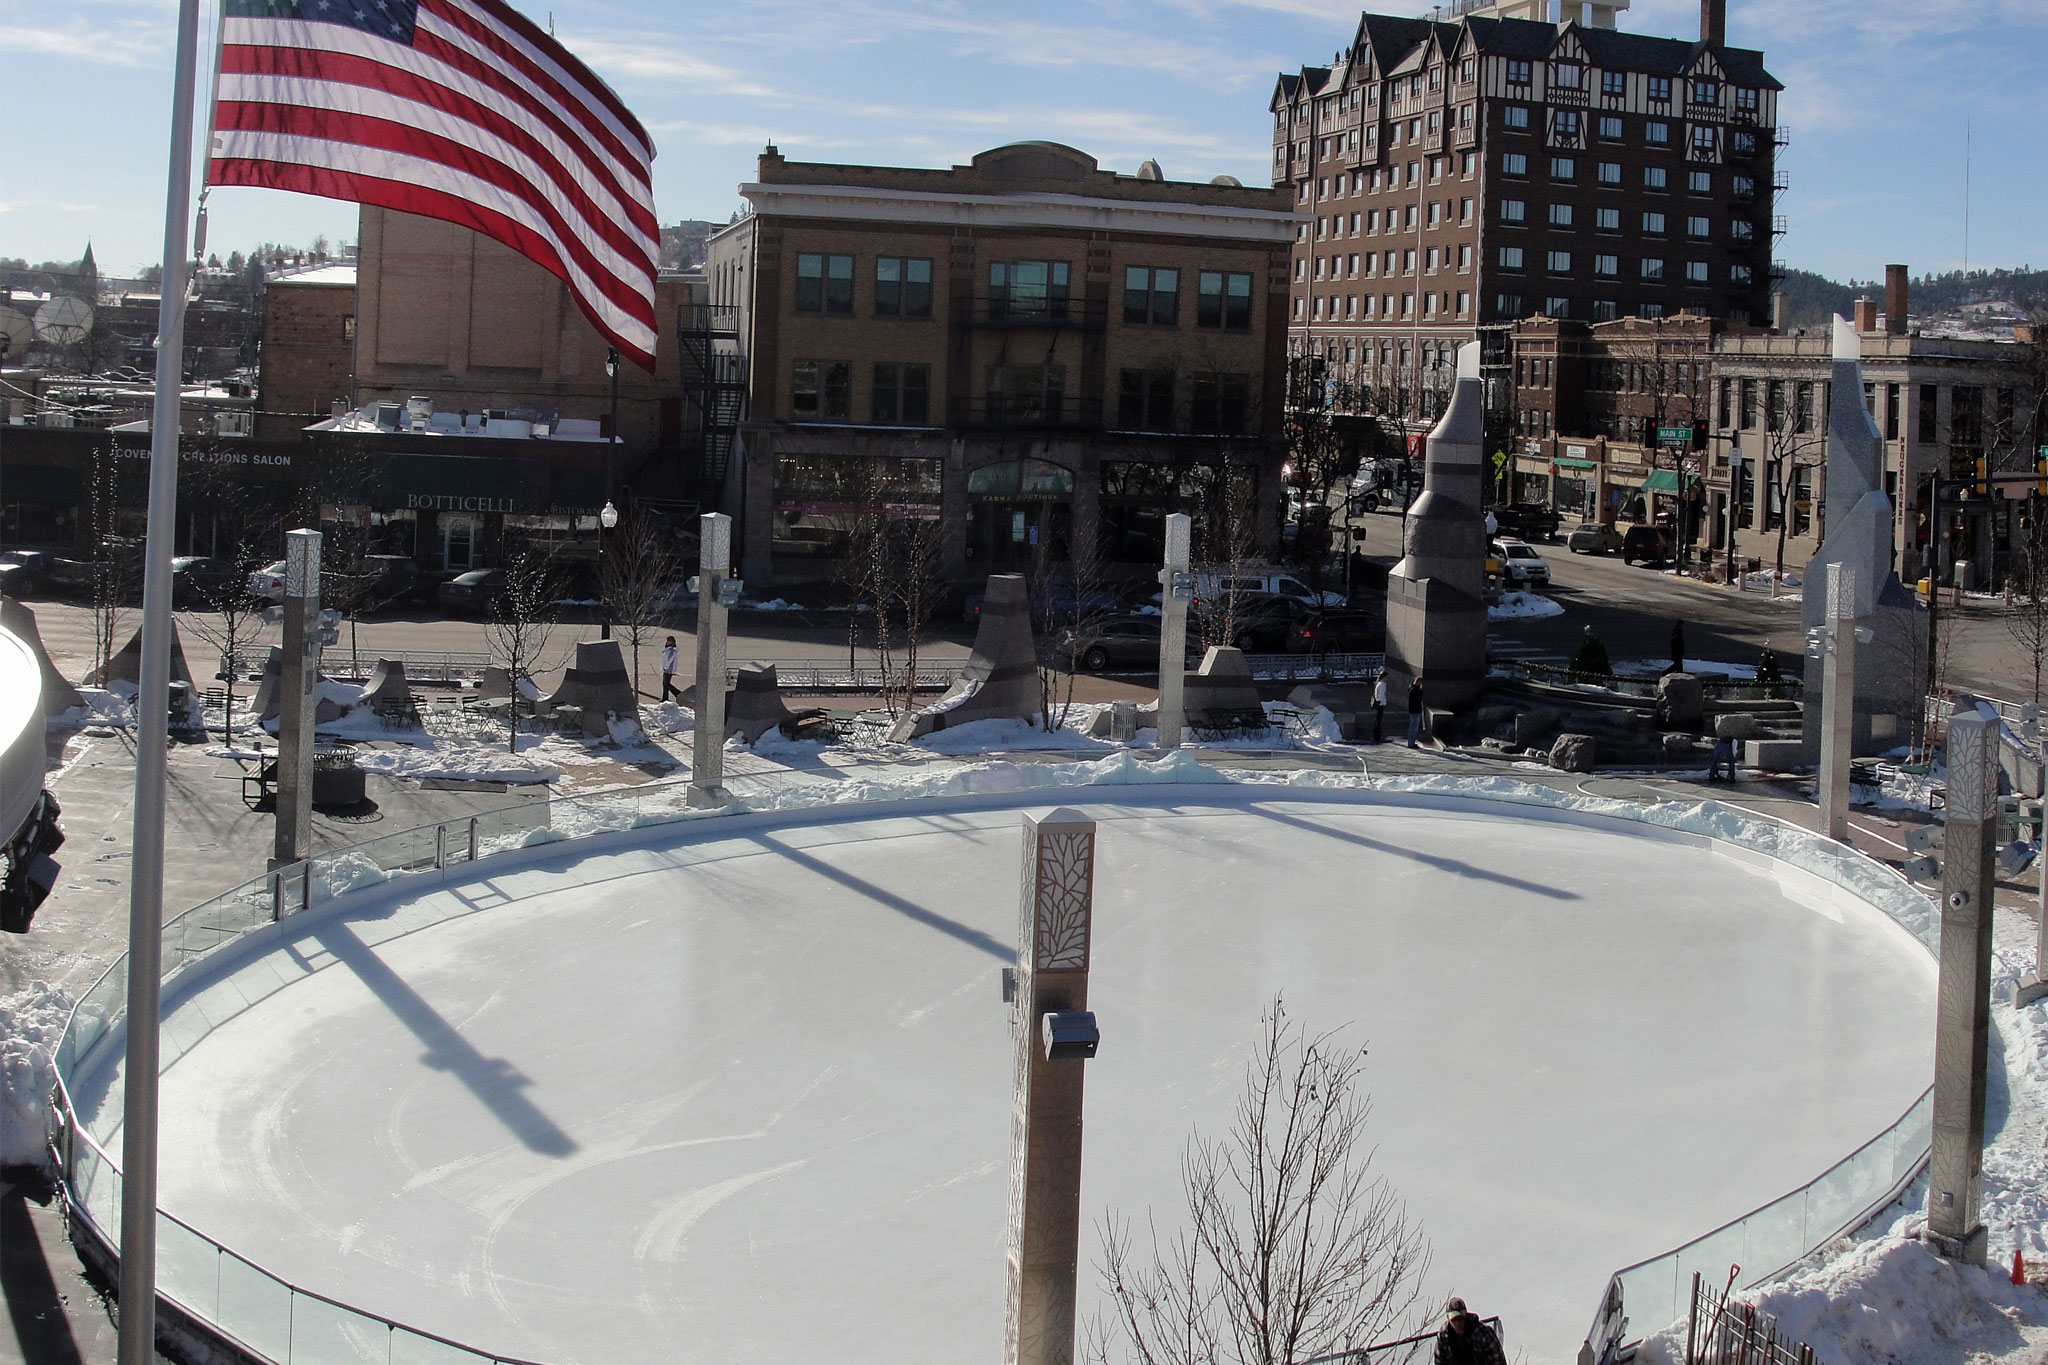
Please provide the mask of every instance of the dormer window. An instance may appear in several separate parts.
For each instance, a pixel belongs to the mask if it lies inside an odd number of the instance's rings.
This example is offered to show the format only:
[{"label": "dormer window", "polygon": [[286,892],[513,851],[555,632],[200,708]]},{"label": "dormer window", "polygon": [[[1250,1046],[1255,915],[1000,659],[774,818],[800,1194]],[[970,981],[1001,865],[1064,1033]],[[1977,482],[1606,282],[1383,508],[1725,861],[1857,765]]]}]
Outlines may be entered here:
[{"label": "dormer window", "polygon": [[1557,63],[1552,65],[1551,76],[1552,84],[1557,88],[1569,90],[1577,90],[1581,88],[1583,69],[1578,63]]},{"label": "dormer window", "polygon": [[1692,82],[1691,99],[1694,104],[1718,104],[1720,87],[1718,82],[1710,79],[1700,79]]}]

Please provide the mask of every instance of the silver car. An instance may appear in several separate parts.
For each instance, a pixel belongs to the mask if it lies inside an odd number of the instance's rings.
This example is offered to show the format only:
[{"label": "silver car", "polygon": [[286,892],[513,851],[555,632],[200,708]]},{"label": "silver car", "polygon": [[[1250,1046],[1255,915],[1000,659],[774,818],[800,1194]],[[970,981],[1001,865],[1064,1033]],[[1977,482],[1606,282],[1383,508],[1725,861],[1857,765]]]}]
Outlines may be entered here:
[{"label": "silver car", "polygon": [[1587,554],[1604,554],[1619,553],[1623,544],[1623,535],[1612,526],[1602,523],[1581,523],[1569,533],[1566,539],[1566,546],[1572,553]]},{"label": "silver car", "polygon": [[1502,577],[1508,582],[1519,587],[1537,585],[1548,586],[1551,577],[1549,567],[1533,547],[1520,540],[1507,539],[1494,542],[1494,555],[1500,562]]}]

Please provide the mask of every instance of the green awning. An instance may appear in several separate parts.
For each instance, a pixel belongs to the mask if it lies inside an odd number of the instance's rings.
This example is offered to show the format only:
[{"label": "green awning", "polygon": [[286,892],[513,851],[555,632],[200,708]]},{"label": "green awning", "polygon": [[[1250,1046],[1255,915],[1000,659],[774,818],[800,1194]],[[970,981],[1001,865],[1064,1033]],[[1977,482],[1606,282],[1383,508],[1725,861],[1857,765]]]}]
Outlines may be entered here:
[{"label": "green awning", "polygon": [[1650,471],[1645,478],[1641,488],[1645,493],[1655,493],[1676,494],[1679,490],[1677,471],[1659,469]]},{"label": "green awning", "polygon": [[1560,458],[1553,461],[1553,466],[1559,469],[1590,470],[1596,468],[1596,462],[1591,460],[1569,459]]}]

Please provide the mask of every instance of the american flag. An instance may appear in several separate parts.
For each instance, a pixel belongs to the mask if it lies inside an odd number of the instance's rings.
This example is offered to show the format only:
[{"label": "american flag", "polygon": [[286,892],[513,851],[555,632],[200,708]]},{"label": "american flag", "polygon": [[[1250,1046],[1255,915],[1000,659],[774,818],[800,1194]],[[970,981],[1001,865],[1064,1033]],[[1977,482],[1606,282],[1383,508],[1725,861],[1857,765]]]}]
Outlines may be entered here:
[{"label": "american flag", "polygon": [[461,224],[504,243],[562,278],[593,325],[625,356],[653,370],[655,337],[653,294],[659,236],[649,183],[654,147],[639,123],[612,92],[567,50],[500,0],[226,0],[207,184],[268,187],[375,205]]}]

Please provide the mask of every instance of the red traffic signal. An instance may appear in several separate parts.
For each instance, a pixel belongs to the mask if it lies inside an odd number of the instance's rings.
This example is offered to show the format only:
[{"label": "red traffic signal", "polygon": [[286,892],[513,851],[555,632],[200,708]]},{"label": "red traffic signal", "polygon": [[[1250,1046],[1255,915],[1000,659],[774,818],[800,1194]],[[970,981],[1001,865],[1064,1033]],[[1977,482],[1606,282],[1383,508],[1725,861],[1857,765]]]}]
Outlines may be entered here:
[{"label": "red traffic signal", "polygon": [[1708,446],[1708,423],[1704,420],[1696,420],[1691,425],[1691,435],[1690,446],[1693,451],[1704,451]]}]

